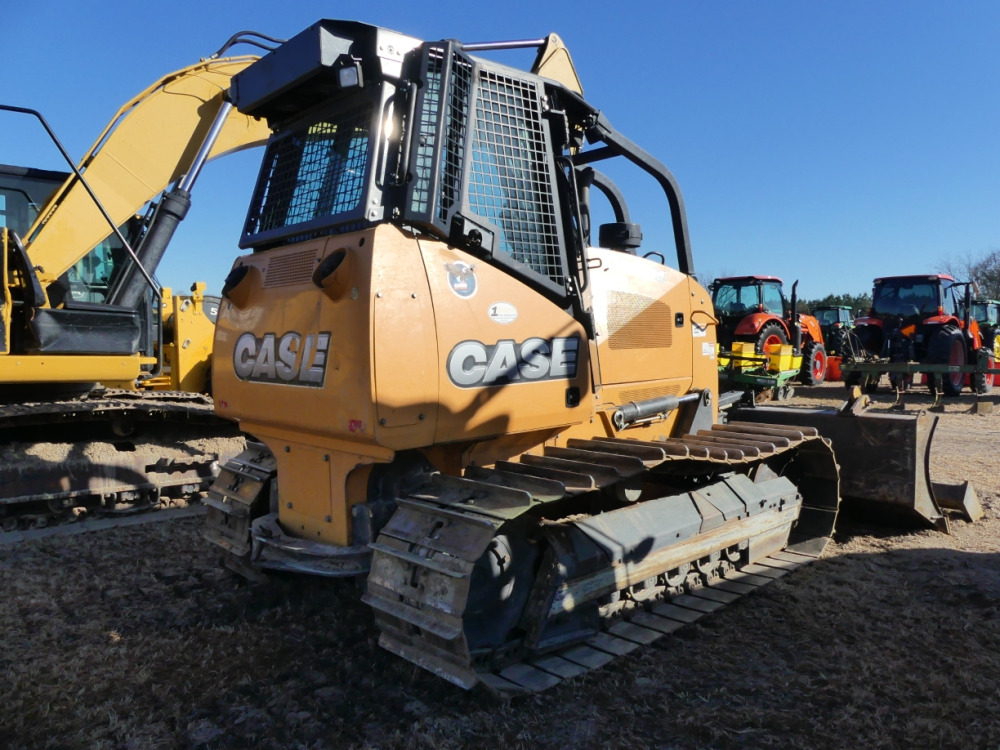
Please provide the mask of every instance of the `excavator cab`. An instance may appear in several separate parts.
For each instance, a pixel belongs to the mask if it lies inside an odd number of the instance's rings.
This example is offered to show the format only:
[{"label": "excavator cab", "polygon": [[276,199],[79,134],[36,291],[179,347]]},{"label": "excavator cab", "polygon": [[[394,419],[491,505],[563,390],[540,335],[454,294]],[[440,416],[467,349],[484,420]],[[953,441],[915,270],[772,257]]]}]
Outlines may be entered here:
[{"label": "excavator cab", "polygon": [[21,167],[0,164],[0,226],[14,232],[23,237],[34,222],[42,208],[52,195],[66,180],[68,173],[51,170]]}]

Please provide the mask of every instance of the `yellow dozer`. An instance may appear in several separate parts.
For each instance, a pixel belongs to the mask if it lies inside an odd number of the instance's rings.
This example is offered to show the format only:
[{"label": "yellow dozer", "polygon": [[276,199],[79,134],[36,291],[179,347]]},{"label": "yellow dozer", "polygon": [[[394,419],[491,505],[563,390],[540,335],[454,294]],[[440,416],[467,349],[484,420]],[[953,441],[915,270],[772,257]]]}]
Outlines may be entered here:
[{"label": "yellow dozer", "polygon": [[[246,452],[226,465],[210,492],[206,536],[226,551],[230,567],[254,578],[272,570],[364,579],[384,647],[464,688],[483,683],[502,693],[541,690],[649,642],[820,555],[834,530],[840,500],[838,464],[829,442],[815,428],[732,421],[720,409],[712,297],[695,279],[683,203],[675,178],[658,160],[614,129],[604,113],[584,100],[559,38],[477,45],[421,40],[361,23],[323,20],[235,76],[229,95],[241,114],[265,119],[273,130],[239,244],[245,249],[225,282],[215,341],[214,392],[217,410],[254,437]],[[606,173],[631,168],[661,191],[636,197],[655,239],[648,249],[623,191]],[[531,72],[492,62],[475,53],[528,45],[540,48]]]}]

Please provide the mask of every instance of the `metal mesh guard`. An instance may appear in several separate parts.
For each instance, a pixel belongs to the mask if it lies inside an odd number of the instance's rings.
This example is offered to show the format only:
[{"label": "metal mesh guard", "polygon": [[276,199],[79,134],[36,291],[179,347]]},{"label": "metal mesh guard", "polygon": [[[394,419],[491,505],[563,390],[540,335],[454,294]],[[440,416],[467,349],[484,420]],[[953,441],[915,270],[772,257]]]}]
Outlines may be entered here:
[{"label": "metal mesh guard", "polygon": [[476,118],[471,147],[472,165],[468,187],[468,202],[473,212],[502,228],[498,247],[513,258],[558,283],[562,283],[562,269],[554,203],[547,162],[548,157],[539,102],[534,83],[513,78],[495,71],[481,70],[476,109]]},{"label": "metal mesh guard", "polygon": [[309,126],[305,132],[296,133],[272,143],[265,157],[266,178],[254,201],[254,208],[248,220],[247,234],[257,234],[310,221],[318,218],[358,211],[362,200],[369,157],[369,134],[371,106],[367,104],[340,111],[336,122],[322,121]]}]

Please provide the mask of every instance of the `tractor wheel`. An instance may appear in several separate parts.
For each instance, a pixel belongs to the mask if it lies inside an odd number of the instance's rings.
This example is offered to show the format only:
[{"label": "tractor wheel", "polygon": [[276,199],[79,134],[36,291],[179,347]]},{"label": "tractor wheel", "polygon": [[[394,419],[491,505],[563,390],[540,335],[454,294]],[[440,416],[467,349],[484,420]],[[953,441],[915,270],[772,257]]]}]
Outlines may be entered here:
[{"label": "tractor wheel", "polygon": [[827,355],[844,357],[845,347],[845,340],[848,334],[847,330],[843,328],[838,328],[832,330],[826,343]]},{"label": "tractor wheel", "polygon": [[1000,351],[997,346],[997,330],[990,330],[983,333],[982,338],[982,345],[987,351],[991,352],[996,356],[1000,356]]},{"label": "tractor wheel", "polygon": [[[973,388],[975,393],[981,395],[986,395],[992,392],[996,375],[989,373],[980,373],[978,372],[973,374],[972,379]],[[996,366],[994,357],[991,353],[988,357],[988,369],[994,369]]]},{"label": "tractor wheel", "polygon": [[770,354],[770,346],[783,345],[788,343],[787,335],[781,325],[775,322],[771,322],[762,326],[755,340],[755,350],[758,354],[762,354],[766,355]]},{"label": "tractor wheel", "polygon": [[807,385],[815,385],[824,382],[827,368],[827,357],[825,349],[822,343],[815,341],[811,341],[803,347],[801,375],[803,383]]},{"label": "tractor wheel", "polygon": [[[932,364],[946,364],[956,366],[962,366],[966,364],[966,344],[961,331],[953,325],[945,325],[933,334],[927,349],[927,363]],[[954,397],[960,393],[964,384],[965,374],[961,372],[948,372],[941,375],[943,394]]]}]

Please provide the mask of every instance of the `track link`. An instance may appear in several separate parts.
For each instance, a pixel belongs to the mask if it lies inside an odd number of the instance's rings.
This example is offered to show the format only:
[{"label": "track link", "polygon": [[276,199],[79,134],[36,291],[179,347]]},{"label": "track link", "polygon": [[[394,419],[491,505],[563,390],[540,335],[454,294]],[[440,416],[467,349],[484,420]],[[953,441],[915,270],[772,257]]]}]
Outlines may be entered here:
[{"label": "track link", "polygon": [[[542,690],[607,662],[684,625],[820,555],[832,531],[838,503],[838,473],[829,444],[812,430],[736,423],[659,443],[617,439],[571,440],[566,448],[546,448],[543,454],[486,469],[468,468],[464,479],[436,475],[426,488],[398,501],[398,510],[376,539],[365,600],[374,610],[383,647],[466,689],[481,684],[505,695]],[[653,478],[674,489],[670,494],[630,503],[640,483]],[[617,493],[624,505],[608,512],[587,513],[589,499]]]},{"label": "track link", "polygon": [[816,559],[812,556],[790,552],[777,552],[754,563],[746,565],[707,585],[669,597],[637,612],[603,624],[601,632],[580,643],[540,656],[534,656],[498,671],[478,673],[477,677],[487,688],[504,697],[512,697],[546,690],[565,680],[592,671],[678,630],[727,605]]},{"label": "track link", "polygon": [[75,398],[0,405],[0,528],[12,538],[25,538],[22,532],[45,528],[51,536],[64,526],[69,534],[78,521],[126,516],[145,511],[184,506],[200,499],[219,471],[219,462],[241,451],[246,442],[235,425],[216,417],[209,397],[189,393],[124,391],[99,388]]}]

